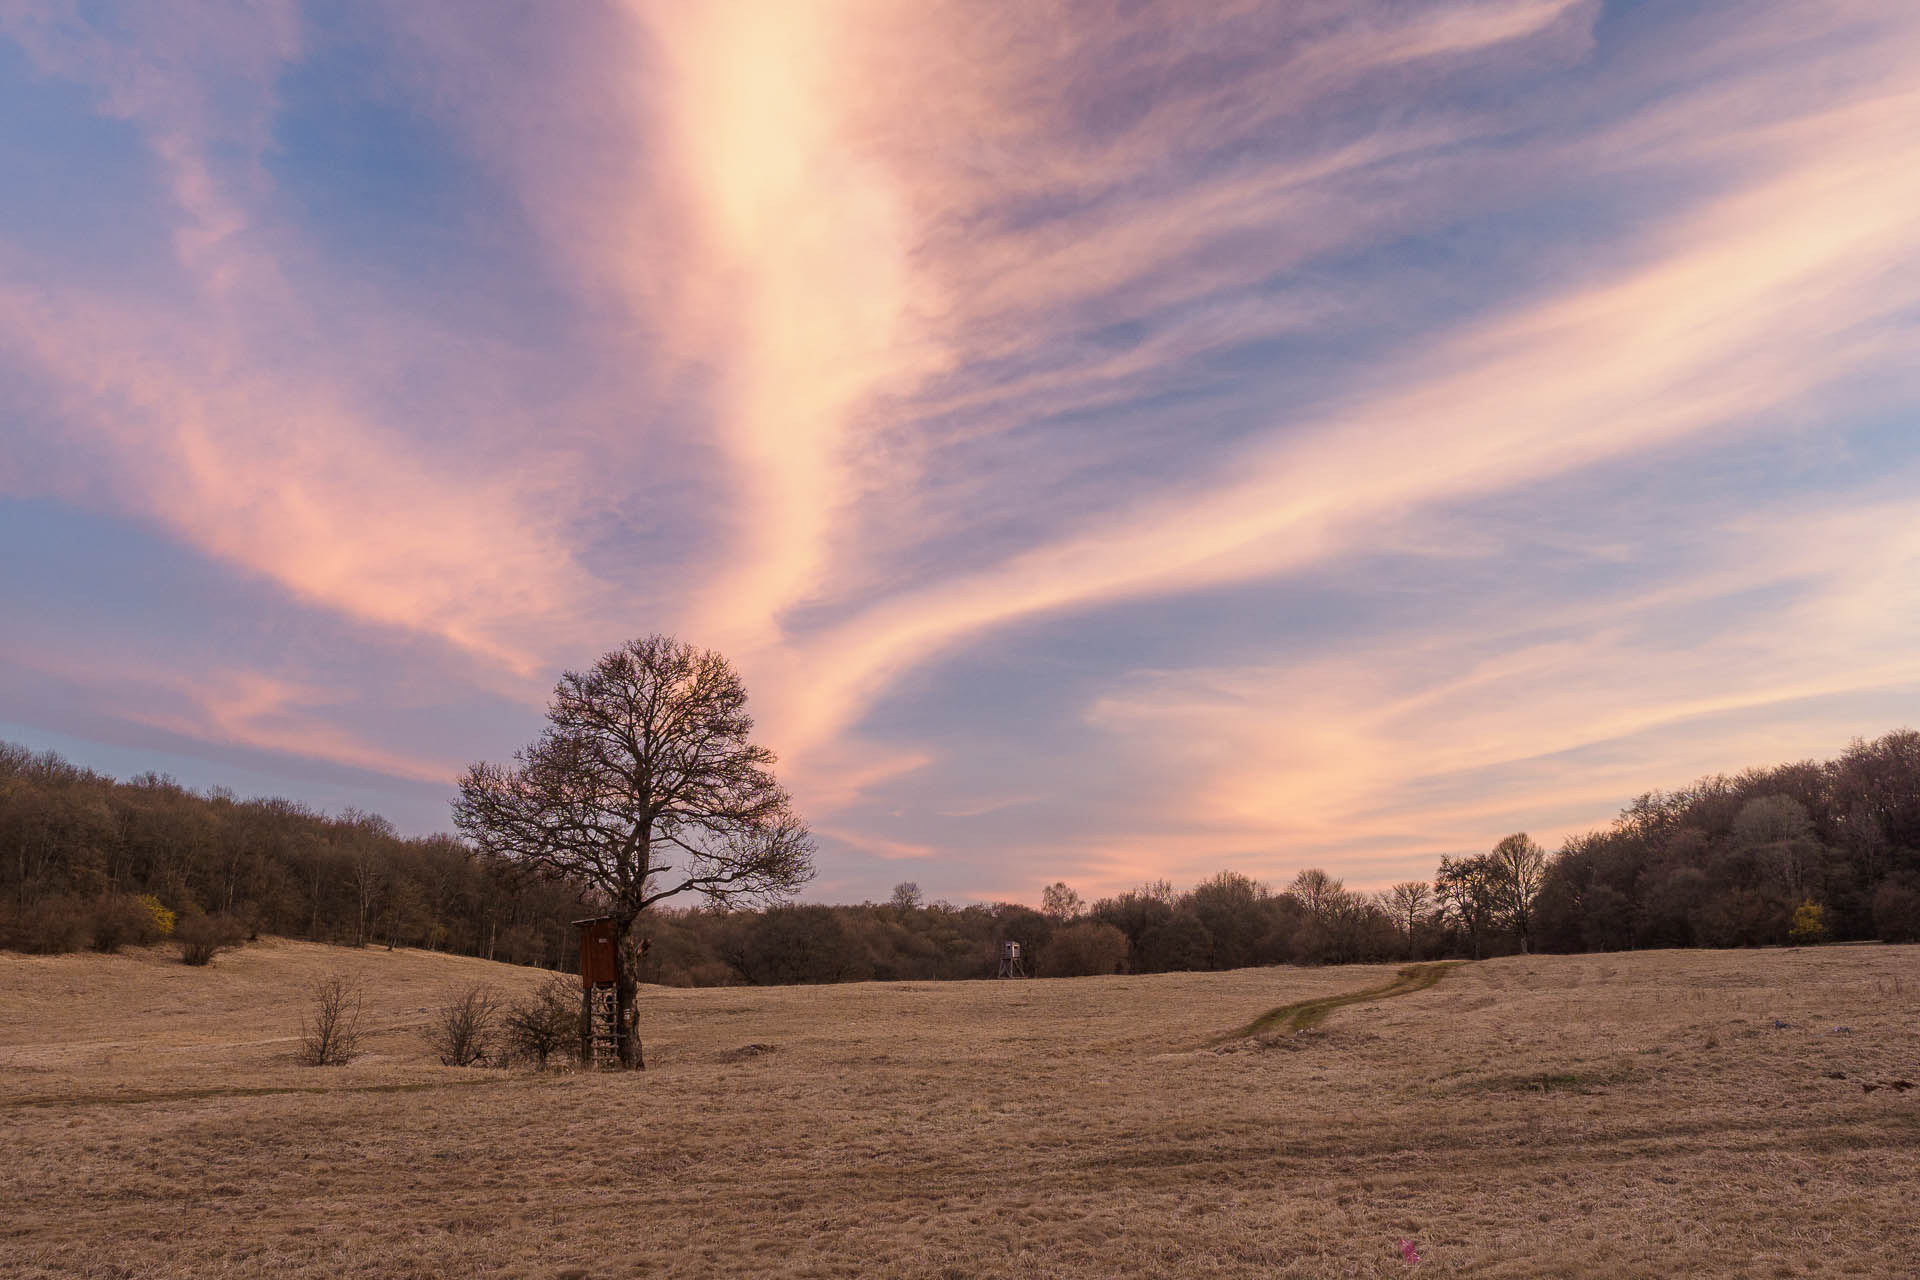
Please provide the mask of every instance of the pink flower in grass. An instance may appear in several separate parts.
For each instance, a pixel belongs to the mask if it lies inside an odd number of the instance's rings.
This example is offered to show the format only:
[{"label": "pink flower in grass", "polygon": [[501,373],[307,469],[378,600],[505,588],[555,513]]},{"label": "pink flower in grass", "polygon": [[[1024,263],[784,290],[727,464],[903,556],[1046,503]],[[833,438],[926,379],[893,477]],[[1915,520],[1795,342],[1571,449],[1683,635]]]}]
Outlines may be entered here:
[{"label": "pink flower in grass", "polygon": [[1399,1243],[1399,1251],[1403,1261],[1409,1265],[1418,1265],[1422,1260],[1413,1240],[1403,1238]]}]

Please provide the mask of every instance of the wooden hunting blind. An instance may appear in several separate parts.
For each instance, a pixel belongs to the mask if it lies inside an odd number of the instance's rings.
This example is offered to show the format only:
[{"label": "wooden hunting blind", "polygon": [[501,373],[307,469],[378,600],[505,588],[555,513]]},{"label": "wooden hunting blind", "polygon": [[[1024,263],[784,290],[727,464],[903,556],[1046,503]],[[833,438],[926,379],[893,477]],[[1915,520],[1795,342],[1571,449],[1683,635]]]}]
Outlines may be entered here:
[{"label": "wooden hunting blind", "polygon": [[617,947],[619,942],[613,917],[603,916],[573,921],[580,934],[580,971],[582,990],[581,1023],[581,1060],[587,1066],[616,1065],[618,1061]]},{"label": "wooden hunting blind", "polygon": [[613,917],[598,917],[573,922],[580,930],[580,971],[583,990],[589,990],[597,986],[613,986],[617,981],[615,951],[616,941]]}]

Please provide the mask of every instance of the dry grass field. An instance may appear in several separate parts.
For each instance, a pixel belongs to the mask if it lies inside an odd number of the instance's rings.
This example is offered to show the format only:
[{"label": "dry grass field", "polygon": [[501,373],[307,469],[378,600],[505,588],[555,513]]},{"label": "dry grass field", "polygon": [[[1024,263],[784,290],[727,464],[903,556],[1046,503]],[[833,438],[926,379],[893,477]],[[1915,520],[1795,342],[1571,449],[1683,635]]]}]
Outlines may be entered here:
[{"label": "dry grass field", "polygon": [[[520,988],[541,975],[465,959],[266,941],[193,971],[164,953],[0,959],[0,1273],[10,1277],[502,1276],[1299,1277],[1372,1276],[1912,1276],[1920,1273],[1920,1092],[1864,1085],[1920,1077],[1920,947],[1513,958],[1455,967],[1425,989],[1379,967],[1052,981],[647,992],[643,1007],[651,1071],[630,1076],[441,1068],[415,1031],[446,991],[479,980]],[[376,1034],[352,1066],[310,1070],[290,1061],[309,982],[336,968],[365,977]],[[1382,986],[1402,993],[1335,1008],[1321,1020],[1272,1019],[1255,1039],[1220,1039],[1278,1006]]]}]

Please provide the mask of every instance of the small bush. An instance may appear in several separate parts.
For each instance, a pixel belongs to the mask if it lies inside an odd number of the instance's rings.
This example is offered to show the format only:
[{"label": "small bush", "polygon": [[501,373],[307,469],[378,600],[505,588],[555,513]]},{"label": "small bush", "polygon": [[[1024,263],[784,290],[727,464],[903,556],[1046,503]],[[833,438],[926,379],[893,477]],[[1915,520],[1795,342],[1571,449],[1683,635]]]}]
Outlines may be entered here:
[{"label": "small bush", "polygon": [[312,988],[313,1007],[309,1016],[302,1024],[298,1061],[307,1066],[338,1066],[347,1064],[359,1051],[363,997],[361,986],[337,973],[317,981]]},{"label": "small bush", "polygon": [[142,945],[159,941],[165,934],[158,928],[155,917],[142,900],[122,894],[107,894],[95,900],[91,912],[91,948],[99,952],[112,953],[127,945]]},{"label": "small bush", "polygon": [[490,988],[483,985],[470,988],[436,1011],[425,1034],[428,1044],[444,1065],[463,1067],[485,1065],[494,1050],[494,1041],[503,1004]]},{"label": "small bush", "polygon": [[581,996],[579,985],[571,979],[556,976],[520,1002],[507,1009],[503,1021],[508,1053],[545,1070],[552,1055],[577,1049],[580,1034]]},{"label": "small bush", "polygon": [[1791,941],[1797,944],[1813,944],[1825,941],[1828,936],[1823,907],[1810,900],[1804,900],[1793,912],[1789,935]]},{"label": "small bush", "polygon": [[80,950],[90,945],[93,937],[92,907],[84,900],[68,897],[54,897],[41,900],[0,921],[5,933],[0,939],[0,945],[30,953],[43,954],[62,954]]},{"label": "small bush", "polygon": [[236,948],[244,941],[245,931],[238,923],[222,915],[189,916],[178,924],[172,935],[184,963],[191,966],[206,966],[218,953]]},{"label": "small bush", "polygon": [[1118,973],[1124,965],[1128,954],[1127,936],[1114,926],[1105,923],[1082,922],[1069,925],[1056,931],[1041,952],[1037,972],[1042,977],[1092,976]]}]

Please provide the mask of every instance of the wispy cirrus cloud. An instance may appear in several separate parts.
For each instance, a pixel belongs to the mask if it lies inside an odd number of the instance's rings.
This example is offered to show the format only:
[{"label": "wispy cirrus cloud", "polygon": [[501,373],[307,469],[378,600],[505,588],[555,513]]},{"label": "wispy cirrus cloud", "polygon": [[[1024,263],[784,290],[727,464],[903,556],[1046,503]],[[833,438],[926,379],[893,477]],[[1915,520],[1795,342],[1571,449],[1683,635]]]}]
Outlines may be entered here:
[{"label": "wispy cirrus cloud", "polygon": [[[1087,714],[1096,729],[1130,745],[1138,767],[1188,798],[1202,853],[1286,848],[1299,861],[1336,860],[1366,867],[1375,879],[1421,874],[1437,854],[1478,847],[1488,830],[1527,826],[1553,842],[1640,793],[1707,774],[1836,750],[1856,735],[1863,710],[1912,698],[1920,673],[1898,620],[1920,606],[1920,547],[1912,534],[1911,504],[1884,494],[1873,504],[1804,507],[1791,527],[1762,527],[1725,510],[1692,564],[1575,600],[1531,601],[1512,587],[1442,627],[1393,629],[1282,667],[1140,671],[1093,703]],[[1171,833],[1144,831],[1129,841],[1144,852]]]},{"label": "wispy cirrus cloud", "polygon": [[327,386],[300,386],[286,366],[248,368],[243,347],[173,331],[178,315],[133,312],[85,299],[48,300],[25,290],[0,288],[0,334],[11,352],[28,357],[32,374],[54,386],[63,434],[83,439],[92,467],[69,485],[103,488],[116,506],[157,519],[210,554],[275,579],[293,593],[362,619],[432,632],[523,672],[539,662],[522,628],[527,620],[550,628],[586,592],[573,557],[550,516],[534,511],[524,477],[477,474],[430,460],[407,441],[360,417]]},{"label": "wispy cirrus cloud", "polygon": [[1920,305],[1920,280],[1903,211],[1916,196],[1916,161],[1920,98],[1896,93],[1781,129],[1772,166],[1759,179],[1667,230],[1642,264],[1473,327],[1408,360],[1394,387],[1326,421],[1288,424],[1280,438],[1243,452],[1227,481],[1138,505],[986,571],[886,602],[820,642],[834,674],[810,685],[819,732],[833,734],[898,670],[973,632],[1039,613],[1271,574],[1346,550],[1406,509],[1506,489],[1624,455],[1661,449],[1700,433],[1741,429],[1860,368],[1906,351],[1860,332]]}]

